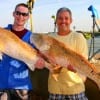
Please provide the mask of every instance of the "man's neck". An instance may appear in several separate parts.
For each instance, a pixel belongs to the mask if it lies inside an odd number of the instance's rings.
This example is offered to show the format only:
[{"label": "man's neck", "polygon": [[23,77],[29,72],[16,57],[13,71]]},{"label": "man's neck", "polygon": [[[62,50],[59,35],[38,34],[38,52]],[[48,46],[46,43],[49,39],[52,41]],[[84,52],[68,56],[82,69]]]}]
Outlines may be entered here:
[{"label": "man's neck", "polygon": [[58,31],[58,33],[57,34],[62,36],[70,34],[71,30],[67,30],[69,31]]},{"label": "man's neck", "polygon": [[13,30],[17,31],[21,31],[24,30],[24,26],[13,25],[12,29],[13,27]]}]

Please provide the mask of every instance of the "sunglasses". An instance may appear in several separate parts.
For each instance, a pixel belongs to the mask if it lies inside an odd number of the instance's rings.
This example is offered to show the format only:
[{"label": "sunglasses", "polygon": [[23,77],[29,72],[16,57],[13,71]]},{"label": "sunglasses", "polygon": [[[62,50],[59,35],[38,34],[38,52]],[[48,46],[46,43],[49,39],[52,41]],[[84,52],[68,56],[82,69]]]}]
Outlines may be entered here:
[{"label": "sunglasses", "polygon": [[19,16],[21,15],[25,17],[29,15],[29,13],[23,13],[19,11],[15,11],[15,14]]}]

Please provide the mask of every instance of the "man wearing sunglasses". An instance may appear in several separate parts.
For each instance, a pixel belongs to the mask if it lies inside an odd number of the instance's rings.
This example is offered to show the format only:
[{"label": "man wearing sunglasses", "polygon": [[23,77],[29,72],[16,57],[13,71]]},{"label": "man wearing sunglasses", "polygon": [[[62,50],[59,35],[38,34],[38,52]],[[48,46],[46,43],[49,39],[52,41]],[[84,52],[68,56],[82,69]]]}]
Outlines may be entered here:
[{"label": "man wearing sunglasses", "polygon": [[[2,81],[0,81],[0,90],[3,90],[1,91],[0,92],[0,100],[9,100],[8,97],[6,97],[10,90],[10,93],[12,96],[10,96],[10,100],[29,100],[28,97],[28,90],[31,90],[32,89],[32,85],[30,80],[28,68],[26,64],[20,61],[10,57],[4,54],[3,56],[3,60],[0,63],[0,79],[1,77]],[[19,38],[26,42],[30,44],[30,35],[33,33],[24,27],[24,26],[27,21],[28,21],[29,17],[29,10],[27,5],[23,3],[19,3],[21,4],[16,5],[14,12],[13,11],[14,23],[12,24],[10,24],[5,28],[11,31],[16,34]],[[42,65],[43,61],[41,59],[40,62],[38,60],[37,65],[40,65],[36,68],[41,69],[44,67]],[[13,95],[16,98],[11,98]],[[23,52],[22,50],[21,52]]]}]

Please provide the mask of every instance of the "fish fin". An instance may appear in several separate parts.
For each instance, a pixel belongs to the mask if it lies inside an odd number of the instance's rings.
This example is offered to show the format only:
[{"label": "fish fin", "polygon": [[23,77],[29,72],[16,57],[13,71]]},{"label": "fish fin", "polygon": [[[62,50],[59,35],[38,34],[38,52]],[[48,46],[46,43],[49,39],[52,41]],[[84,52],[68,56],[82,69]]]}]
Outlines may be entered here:
[{"label": "fish fin", "polygon": [[58,81],[58,77],[62,67],[57,65],[55,66],[54,66],[47,62],[45,62],[45,64],[46,68],[50,70],[51,73],[53,78],[57,81]]},{"label": "fish fin", "polygon": [[54,67],[53,70],[52,75],[55,80],[58,81],[58,77],[60,72],[61,72],[62,67],[58,66]]},{"label": "fish fin", "polygon": [[53,70],[53,73],[60,73],[60,72],[62,68],[61,66],[57,65],[53,67],[55,68],[51,69]]},{"label": "fish fin", "polygon": [[46,60],[45,62],[45,66],[48,70],[49,69],[50,72],[55,73],[59,73],[61,68],[63,68],[61,66],[57,65],[52,65],[52,64],[47,62]]},{"label": "fish fin", "polygon": [[57,73],[52,73],[52,77],[56,80],[54,81],[58,81],[58,78],[59,74]]}]

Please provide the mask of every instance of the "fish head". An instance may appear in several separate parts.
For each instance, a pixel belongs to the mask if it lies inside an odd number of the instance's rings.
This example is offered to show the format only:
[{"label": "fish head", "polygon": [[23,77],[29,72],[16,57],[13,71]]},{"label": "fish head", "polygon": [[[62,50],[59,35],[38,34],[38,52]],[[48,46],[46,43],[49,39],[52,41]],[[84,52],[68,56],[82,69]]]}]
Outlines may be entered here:
[{"label": "fish head", "polygon": [[39,34],[38,32],[37,34],[33,33],[30,38],[31,43],[34,45],[35,45],[35,47],[41,51],[45,51],[49,49],[52,44],[52,40],[51,42],[49,38],[48,37],[48,36],[45,35],[45,37],[43,33]]},{"label": "fish head", "polygon": [[48,35],[50,34],[40,34],[36,33],[38,34],[32,34],[31,39],[30,39],[32,44],[36,46],[36,47],[45,57],[51,64],[55,66],[55,65],[59,65],[60,62],[60,65],[65,66],[67,66],[69,62],[66,61],[68,60],[67,57],[65,55],[65,50],[63,49],[63,45],[61,48],[60,44],[63,44],[57,41],[57,40],[50,36]]}]

